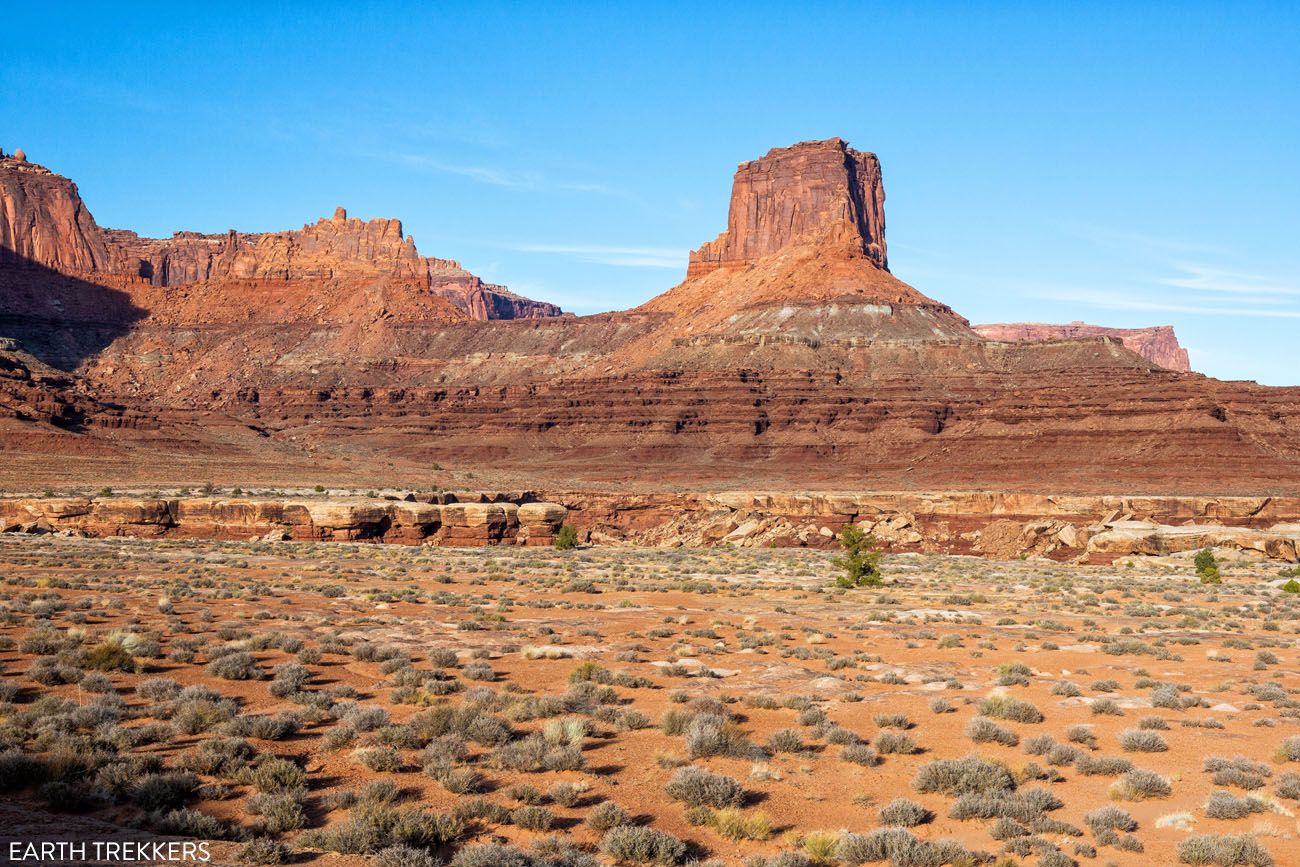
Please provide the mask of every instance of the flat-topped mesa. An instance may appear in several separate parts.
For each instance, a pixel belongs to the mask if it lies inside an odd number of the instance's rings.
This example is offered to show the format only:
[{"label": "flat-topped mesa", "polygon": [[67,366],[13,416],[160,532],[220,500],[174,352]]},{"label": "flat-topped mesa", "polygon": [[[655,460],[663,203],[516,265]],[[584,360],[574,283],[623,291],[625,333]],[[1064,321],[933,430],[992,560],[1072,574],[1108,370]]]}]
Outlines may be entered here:
[{"label": "flat-topped mesa", "polygon": [[838,247],[867,258],[882,270],[888,270],[885,235],[884,194],[880,164],[875,154],[853,150],[841,138],[804,142],[785,148],[773,148],[762,158],[741,164],[735,173],[726,231],[690,254],[687,279],[707,274],[717,269],[748,265],[791,244],[809,244]]},{"label": "flat-topped mesa", "polygon": [[1104,336],[1117,338],[1130,350],[1165,369],[1186,372],[1191,370],[1188,352],[1180,344],[1172,326],[1157,326],[1141,328],[1113,328],[1088,324],[1081,321],[1074,321],[1068,324],[1022,323],[985,324],[972,326],[973,330],[986,339],[1000,341],[1039,341]]}]

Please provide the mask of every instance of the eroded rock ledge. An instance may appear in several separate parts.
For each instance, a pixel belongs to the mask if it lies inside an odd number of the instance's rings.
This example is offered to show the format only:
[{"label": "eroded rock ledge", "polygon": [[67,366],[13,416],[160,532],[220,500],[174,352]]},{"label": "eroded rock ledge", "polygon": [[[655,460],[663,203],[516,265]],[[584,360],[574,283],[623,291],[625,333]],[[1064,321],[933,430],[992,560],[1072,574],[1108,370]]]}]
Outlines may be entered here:
[{"label": "eroded rock ledge", "polygon": [[473,546],[503,544],[551,545],[568,511],[557,503],[537,502],[526,494],[438,494],[399,500],[368,498],[284,498],[236,497],[168,498],[90,497],[0,499],[0,527],[6,532],[63,532],[77,535],[206,538],[241,540],[365,541],[456,546]]},{"label": "eroded rock ledge", "polygon": [[466,492],[408,495],[404,499],[364,497],[33,497],[0,499],[0,528],[7,532],[60,532],[79,535],[276,540],[357,541],[458,546],[551,544],[562,523],[572,523],[583,540],[594,544],[675,547],[739,546],[744,547],[833,547],[842,527],[854,523],[872,532],[886,550],[968,554],[998,558],[1037,556],[1097,563],[1136,555],[1166,555],[1208,547],[1233,549],[1254,556],[1288,562],[1300,560],[1300,497],[1169,497],[1053,495],[986,492],[882,492],[855,494],[775,494],[751,492],[633,494],[550,491],[546,492]]}]

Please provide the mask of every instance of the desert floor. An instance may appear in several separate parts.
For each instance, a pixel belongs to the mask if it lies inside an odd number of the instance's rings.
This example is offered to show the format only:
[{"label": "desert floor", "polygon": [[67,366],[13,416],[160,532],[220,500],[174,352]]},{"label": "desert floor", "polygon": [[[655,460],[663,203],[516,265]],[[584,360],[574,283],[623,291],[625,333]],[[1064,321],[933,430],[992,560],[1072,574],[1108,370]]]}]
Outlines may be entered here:
[{"label": "desert floor", "polygon": [[0,833],[37,839],[179,836],[209,838],[219,863],[430,865],[435,858],[465,867],[708,861],[778,867],[842,864],[1300,864],[1295,813],[1300,809],[1300,595],[1281,592],[1277,563],[1225,563],[1223,585],[1202,585],[1188,560],[1143,560],[1106,567],[916,555],[887,557],[885,587],[837,590],[830,555],[806,550],[483,549],[0,536]]}]

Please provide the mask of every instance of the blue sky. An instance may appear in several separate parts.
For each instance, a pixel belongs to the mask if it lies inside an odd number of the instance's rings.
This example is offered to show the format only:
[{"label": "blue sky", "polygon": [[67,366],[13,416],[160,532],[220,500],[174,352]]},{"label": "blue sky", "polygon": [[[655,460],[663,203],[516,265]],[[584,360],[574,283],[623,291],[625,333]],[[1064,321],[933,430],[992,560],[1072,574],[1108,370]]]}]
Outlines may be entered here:
[{"label": "blue sky", "polygon": [[582,313],[633,306],[681,280],[687,251],[722,230],[734,165],[795,141],[836,136],[879,154],[884,168],[891,267],[897,275],[976,322],[1081,320],[1118,327],[1174,323],[1198,370],[1221,377],[1300,385],[1300,11],[1295,3],[954,3],[318,4],[64,4],[23,15],[23,38],[9,40],[0,70],[0,143],[75,179],[100,224],[152,233],[295,228],[344,204],[355,217],[399,216],[425,254],[457,259],[484,278]]}]

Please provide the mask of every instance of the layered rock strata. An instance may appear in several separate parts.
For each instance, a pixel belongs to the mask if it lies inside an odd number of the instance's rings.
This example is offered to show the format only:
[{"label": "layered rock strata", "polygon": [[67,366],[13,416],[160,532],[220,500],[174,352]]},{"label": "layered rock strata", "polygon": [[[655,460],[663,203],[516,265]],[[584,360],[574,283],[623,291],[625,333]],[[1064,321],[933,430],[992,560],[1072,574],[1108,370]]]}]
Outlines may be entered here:
[{"label": "layered rock strata", "polygon": [[1142,328],[1113,328],[1086,324],[1079,320],[1065,325],[1033,323],[985,324],[971,326],[973,330],[986,339],[998,341],[1049,341],[1104,336],[1118,339],[1128,348],[1164,369],[1185,372],[1191,370],[1188,351],[1180,345],[1172,326],[1158,326]]},{"label": "layered rock strata", "polygon": [[369,541],[470,547],[495,544],[550,545],[568,513],[560,504],[529,501],[498,494],[461,501],[454,496],[432,498],[443,502],[418,502],[413,496],[405,500],[237,497],[233,498],[93,498],[89,497],[0,499],[0,530],[7,532],[59,532],[91,536],[117,536],[319,541]]}]

